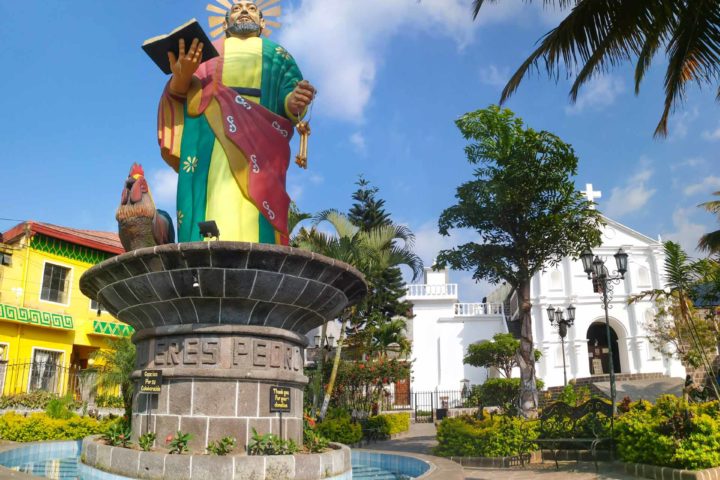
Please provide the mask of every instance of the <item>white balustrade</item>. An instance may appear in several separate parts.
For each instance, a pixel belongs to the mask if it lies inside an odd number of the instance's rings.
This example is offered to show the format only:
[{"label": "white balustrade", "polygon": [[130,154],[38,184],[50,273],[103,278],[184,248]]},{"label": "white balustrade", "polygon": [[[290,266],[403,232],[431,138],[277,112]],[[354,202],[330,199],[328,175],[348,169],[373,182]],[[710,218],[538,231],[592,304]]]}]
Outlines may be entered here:
[{"label": "white balustrade", "polygon": [[411,298],[426,297],[457,297],[457,284],[412,284],[407,286],[407,297]]},{"label": "white balustrade", "polygon": [[454,306],[454,310],[455,316],[463,317],[478,316],[486,316],[490,315],[499,316],[504,316],[504,307],[502,303],[456,303]]}]

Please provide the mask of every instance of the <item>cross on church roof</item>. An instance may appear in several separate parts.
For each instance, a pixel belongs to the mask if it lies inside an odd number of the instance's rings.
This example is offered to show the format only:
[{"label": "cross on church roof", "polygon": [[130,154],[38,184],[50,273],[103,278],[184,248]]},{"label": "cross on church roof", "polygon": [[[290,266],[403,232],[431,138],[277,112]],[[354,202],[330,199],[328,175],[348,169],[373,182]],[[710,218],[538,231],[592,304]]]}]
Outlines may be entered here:
[{"label": "cross on church roof", "polygon": [[[586,196],[586,197],[589,202],[596,203],[594,199],[601,198],[602,196],[602,192],[600,191],[594,191],[592,185],[593,184],[586,184],[586,190],[581,192]],[[594,205],[591,205],[590,208],[594,209]]]}]

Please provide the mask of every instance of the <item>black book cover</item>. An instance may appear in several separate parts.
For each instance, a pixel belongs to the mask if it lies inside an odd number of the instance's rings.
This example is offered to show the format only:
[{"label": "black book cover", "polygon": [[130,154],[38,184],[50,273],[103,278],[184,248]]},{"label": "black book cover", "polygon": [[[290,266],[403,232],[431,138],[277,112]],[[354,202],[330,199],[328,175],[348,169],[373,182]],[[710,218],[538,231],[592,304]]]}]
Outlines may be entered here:
[{"label": "black book cover", "polygon": [[186,51],[190,48],[192,41],[196,38],[203,43],[202,62],[204,62],[220,55],[196,19],[192,19],[167,34],[150,38],[143,43],[142,48],[161,70],[166,74],[170,74],[171,70],[168,58],[167,52],[172,51],[177,58],[179,51],[179,40],[184,38]]}]

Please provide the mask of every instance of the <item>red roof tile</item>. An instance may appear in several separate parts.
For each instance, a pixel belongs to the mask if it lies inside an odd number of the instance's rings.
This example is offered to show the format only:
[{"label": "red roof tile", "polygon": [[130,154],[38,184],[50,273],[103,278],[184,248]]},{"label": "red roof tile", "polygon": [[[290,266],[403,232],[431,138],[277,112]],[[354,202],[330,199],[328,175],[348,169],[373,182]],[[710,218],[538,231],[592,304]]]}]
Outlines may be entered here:
[{"label": "red roof tile", "polygon": [[3,241],[9,243],[24,234],[28,226],[32,233],[39,233],[51,237],[103,251],[116,254],[124,253],[124,249],[121,244],[117,233],[89,230],[85,230],[55,225],[42,222],[28,221],[19,224],[2,234]]}]

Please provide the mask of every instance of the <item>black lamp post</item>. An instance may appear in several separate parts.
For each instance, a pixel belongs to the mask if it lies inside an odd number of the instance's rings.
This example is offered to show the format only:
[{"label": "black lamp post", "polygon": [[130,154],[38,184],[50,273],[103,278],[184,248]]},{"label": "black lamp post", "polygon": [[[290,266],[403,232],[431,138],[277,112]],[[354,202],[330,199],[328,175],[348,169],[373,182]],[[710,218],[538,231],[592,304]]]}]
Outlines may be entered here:
[{"label": "black lamp post", "polygon": [[566,319],[563,314],[563,310],[559,308],[555,309],[552,305],[548,306],[547,311],[548,317],[551,325],[557,325],[558,331],[561,338],[563,363],[564,386],[567,386],[566,362],[565,357],[565,338],[567,334],[567,329],[573,326],[575,318],[575,314],[576,308],[571,304],[566,309],[568,318]]},{"label": "black lamp post", "polygon": [[616,399],[616,395],[615,374],[611,336],[608,311],[613,294],[613,285],[618,285],[627,271],[628,255],[621,247],[614,256],[616,263],[617,270],[611,275],[605,265],[603,260],[593,254],[591,250],[587,249],[581,253],[581,257],[583,268],[589,279],[591,279],[600,291],[602,295],[603,307],[605,314],[606,332],[608,345],[611,397],[613,416],[617,414]]}]

